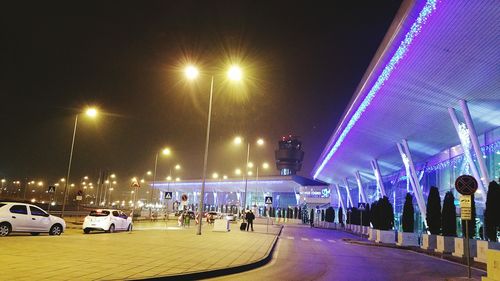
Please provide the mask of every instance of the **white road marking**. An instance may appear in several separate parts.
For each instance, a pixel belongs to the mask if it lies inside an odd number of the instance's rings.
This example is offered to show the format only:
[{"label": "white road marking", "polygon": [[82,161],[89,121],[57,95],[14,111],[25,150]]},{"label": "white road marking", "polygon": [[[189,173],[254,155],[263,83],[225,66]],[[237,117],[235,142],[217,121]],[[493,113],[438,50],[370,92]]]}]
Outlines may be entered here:
[{"label": "white road marking", "polygon": [[322,240],[317,238],[314,238],[316,239],[312,239],[317,242],[322,242]]},{"label": "white road marking", "polygon": [[302,241],[309,241],[309,239],[307,238],[301,238]]},{"label": "white road marking", "polygon": [[336,241],[334,240],[326,240],[331,243],[336,243]]},{"label": "white road marking", "polygon": [[290,240],[294,240],[294,237],[290,236],[285,237]]}]

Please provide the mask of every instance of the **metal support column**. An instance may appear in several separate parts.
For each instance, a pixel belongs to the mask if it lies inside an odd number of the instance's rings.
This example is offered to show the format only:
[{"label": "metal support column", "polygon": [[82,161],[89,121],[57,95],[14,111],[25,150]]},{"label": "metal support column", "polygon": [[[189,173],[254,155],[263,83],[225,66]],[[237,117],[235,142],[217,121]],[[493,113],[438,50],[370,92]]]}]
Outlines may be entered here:
[{"label": "metal support column", "polygon": [[403,144],[397,143],[397,146],[403,160],[405,166],[408,166],[407,170],[410,172],[407,175],[413,190],[417,203],[419,210],[422,216],[422,220],[426,226],[426,206],[422,191],[422,187],[420,185],[419,179],[415,170],[408,144],[406,139],[402,139]]},{"label": "metal support column", "polygon": [[467,160],[473,176],[475,177],[478,182],[478,186],[481,191],[481,198],[483,203],[485,203],[486,193],[486,189],[484,186],[476,166],[475,165],[472,155],[470,151],[470,132],[465,124],[459,122],[457,118],[456,113],[454,108],[448,108],[449,113],[455,128],[459,137],[463,152],[466,159]]},{"label": "metal support column", "polygon": [[484,186],[487,187],[489,183],[489,179],[488,170],[485,163],[482,152],[481,151],[480,146],[473,122],[471,116],[470,112],[468,108],[467,103],[464,99],[459,101],[463,116],[469,132],[469,136],[472,144],[472,146],[476,155],[477,162],[478,162],[482,177],[481,178]]},{"label": "metal support column", "polygon": [[356,171],[355,174],[356,180],[361,198],[364,203],[368,203],[367,197],[363,188],[361,178],[359,171]]},{"label": "metal support column", "polygon": [[338,184],[335,184],[335,185],[337,192],[339,200],[339,205],[343,210],[343,219],[345,220],[346,213],[346,209],[344,205],[342,197],[340,192],[340,188]]},{"label": "metal support column", "polygon": [[387,196],[385,190],[385,189],[380,171],[377,160],[372,160],[371,163],[372,168],[374,172],[375,178],[376,176],[377,185],[382,196]]},{"label": "metal support column", "polygon": [[350,202],[350,207],[354,207],[354,206],[350,192],[349,185],[346,177],[344,180],[344,182],[345,186],[347,195],[347,200],[348,206],[349,208],[349,204]]}]

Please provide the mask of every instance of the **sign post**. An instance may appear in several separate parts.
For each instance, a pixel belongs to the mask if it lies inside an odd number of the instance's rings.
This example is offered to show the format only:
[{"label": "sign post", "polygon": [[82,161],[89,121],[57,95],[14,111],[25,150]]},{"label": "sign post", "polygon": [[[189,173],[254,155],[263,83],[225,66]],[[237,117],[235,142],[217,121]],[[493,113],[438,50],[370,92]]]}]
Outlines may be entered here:
[{"label": "sign post", "polygon": [[266,234],[267,233],[268,233],[269,217],[270,206],[272,205],[273,199],[271,196],[266,196],[265,199],[266,208],[268,208],[267,215]]},{"label": "sign post", "polygon": [[140,186],[137,180],[136,181],[135,177],[132,183],[131,187],[134,188],[134,193],[132,205],[132,211],[131,218],[132,222],[134,220],[134,216],[136,200],[136,196],[138,189]]},{"label": "sign post", "polygon": [[472,217],[472,196],[476,191],[478,187],[478,183],[476,179],[469,175],[462,175],[457,178],[455,182],[455,187],[457,191],[461,194],[460,199],[461,215],[461,219],[465,221],[465,239],[464,243],[465,249],[465,253],[467,262],[468,274],[468,278],[471,278],[470,254],[469,235],[468,224]]},{"label": "sign post", "polygon": [[56,188],[56,187],[52,185],[53,186],[48,186],[48,190],[47,191],[50,195],[50,199],[49,201],[48,208],[47,212],[50,212],[50,209],[53,199]]},{"label": "sign post", "polygon": [[166,217],[165,222],[167,227],[168,219],[169,221],[168,204],[168,200],[171,200],[172,198],[172,192],[167,191],[167,192],[164,193],[164,199],[167,200],[167,201],[165,205],[165,209]]}]

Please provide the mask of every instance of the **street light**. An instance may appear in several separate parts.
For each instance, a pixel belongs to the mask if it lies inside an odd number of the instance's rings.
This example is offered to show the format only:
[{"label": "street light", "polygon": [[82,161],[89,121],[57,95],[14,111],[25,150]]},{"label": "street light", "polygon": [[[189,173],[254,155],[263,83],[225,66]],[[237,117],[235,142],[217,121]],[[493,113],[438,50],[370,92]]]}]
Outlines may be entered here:
[{"label": "street light", "polygon": [[[150,199],[150,204],[153,200],[153,194],[155,190],[155,184],[157,172],[157,168],[159,152],[157,150],[155,157],[155,161],[153,175],[153,182],[151,186]],[[171,151],[169,147],[162,149],[161,152],[163,155],[167,156],[171,155]],[[150,171],[148,171],[148,175],[150,175]],[[151,208],[150,211],[151,213]]]},{"label": "street light", "polygon": [[[70,176],[71,167],[73,154],[75,140],[78,121],[78,117],[80,113],[77,113],[75,116],[74,128],[70,153],[68,166],[67,173],[65,180],[65,185],[63,197],[63,204],[61,212],[61,217],[64,217],[65,205],[66,205],[68,190],[68,184]],[[88,108],[85,112],[85,113],[88,117],[95,118],[97,115],[97,110],[94,108]]]},{"label": "street light", "polygon": [[[247,148],[246,163],[245,168],[246,166],[245,179],[245,187],[243,203],[243,208],[246,208],[247,191],[248,187],[248,176],[251,176],[253,173],[247,169],[254,167],[253,166],[253,162],[249,162],[250,154],[250,142],[247,141]],[[242,144],[243,140],[240,136],[236,137],[235,136],[234,142],[237,146],[238,145]],[[257,146],[261,146],[264,144],[264,140],[262,138],[258,138],[256,142]]]},{"label": "street light", "polygon": [[[202,216],[204,207],[204,197],[205,191],[206,175],[208,156],[210,133],[211,116],[212,108],[213,93],[214,83],[214,77],[212,74],[211,78],[209,98],[209,102],[207,124],[206,137],[204,157],[203,166],[202,181],[201,192],[199,201],[198,214],[200,218],[198,228],[196,234],[201,235],[202,220]],[[230,80],[237,81],[241,80],[243,75],[241,70],[238,66],[232,65],[228,71],[227,75]],[[193,65],[188,65],[184,71],[186,77],[190,80],[195,80],[199,76],[199,72],[197,68]]]}]

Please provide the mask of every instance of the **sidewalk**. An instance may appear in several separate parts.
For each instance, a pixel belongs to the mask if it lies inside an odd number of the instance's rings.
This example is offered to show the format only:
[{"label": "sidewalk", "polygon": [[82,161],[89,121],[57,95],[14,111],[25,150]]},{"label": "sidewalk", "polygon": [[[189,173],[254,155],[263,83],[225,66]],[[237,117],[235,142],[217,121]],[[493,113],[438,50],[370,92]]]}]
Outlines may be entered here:
[{"label": "sidewalk", "polygon": [[14,236],[1,239],[0,263],[2,264],[2,279],[11,280],[133,280],[168,276],[175,277],[180,275],[219,270],[226,270],[258,262],[267,259],[282,227],[270,226],[267,234],[265,225],[255,225],[255,232],[239,231],[239,224],[231,224],[231,232],[211,232],[211,226],[204,225],[202,235],[195,235],[195,224],[188,228],[179,228],[171,220],[166,231],[164,222],[137,224],[134,231],[130,233],[125,232],[109,234],[79,234],[77,230],[70,230],[75,234],[67,233],[59,237],[47,236]]}]

